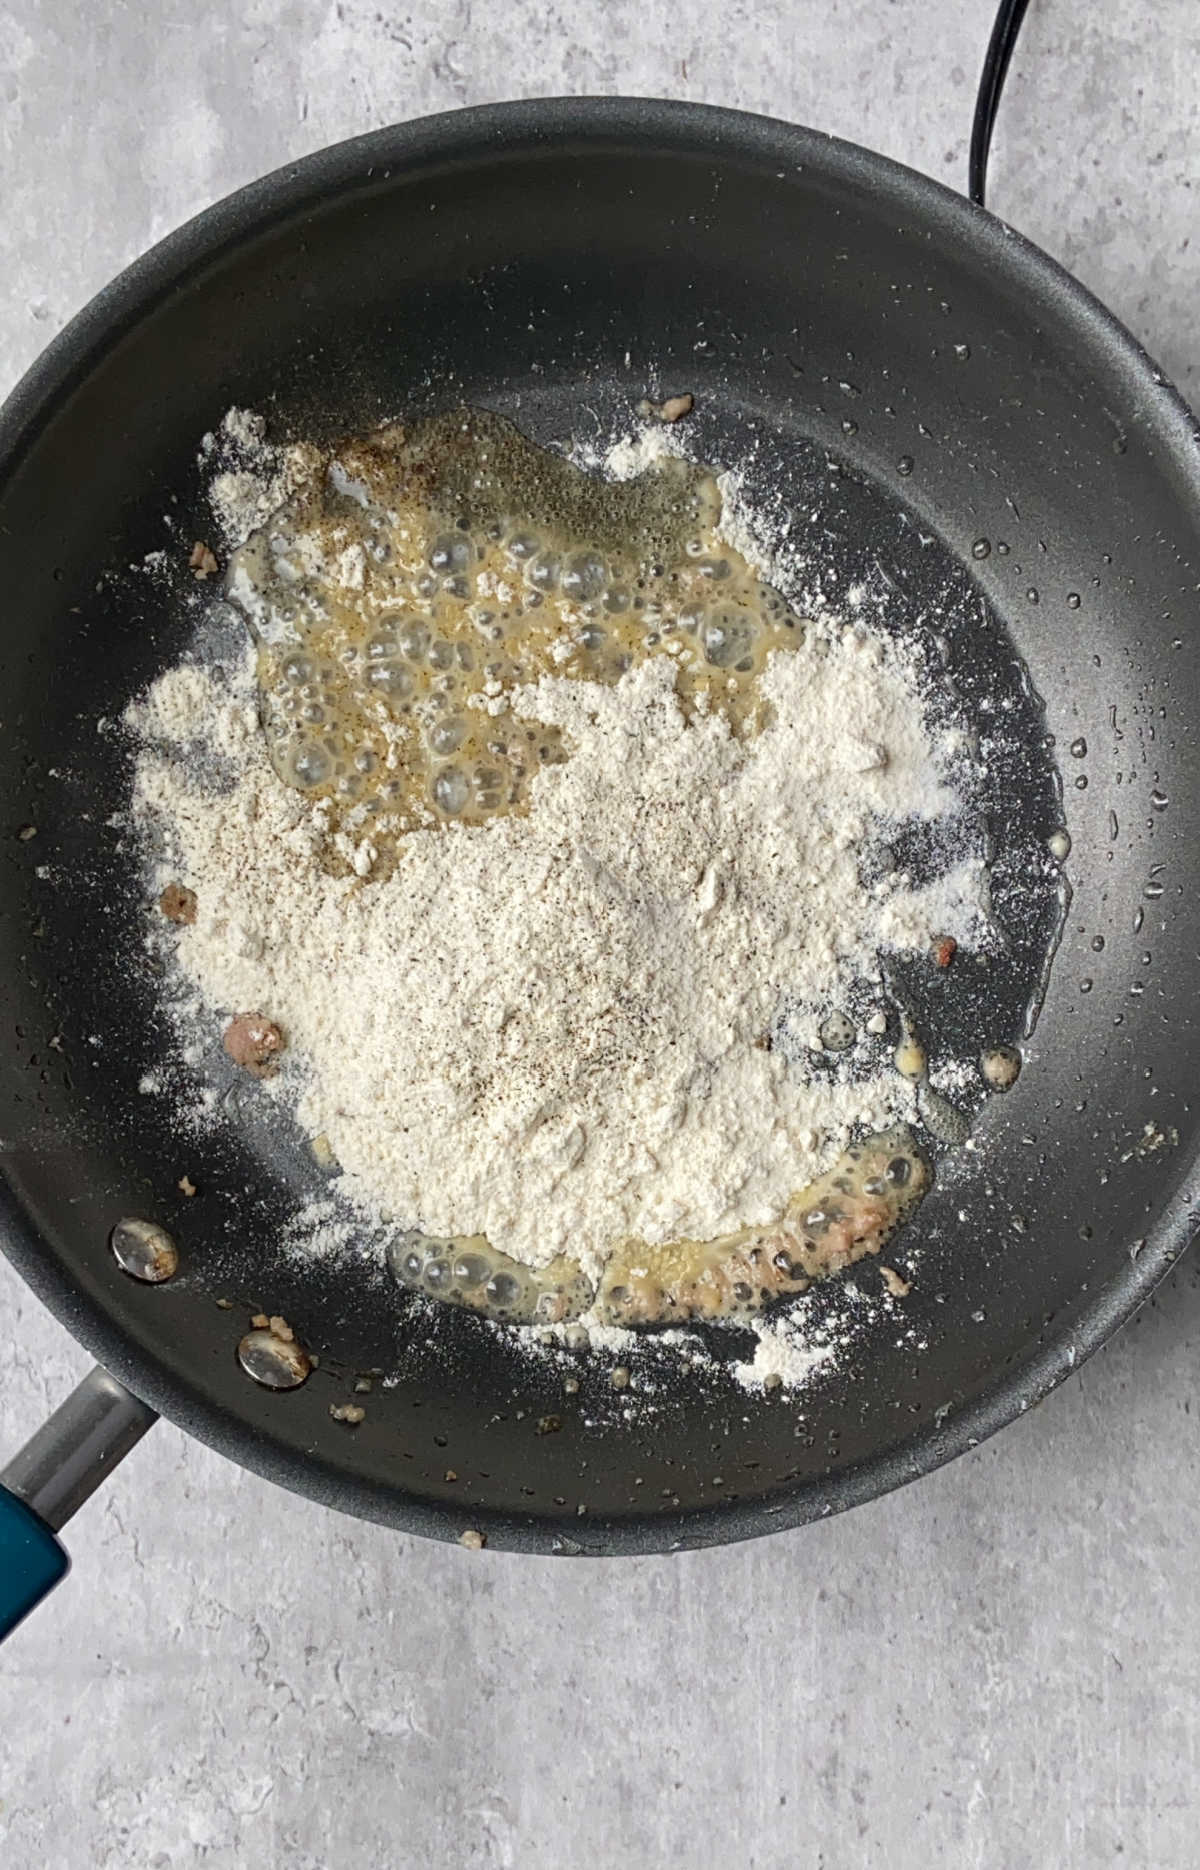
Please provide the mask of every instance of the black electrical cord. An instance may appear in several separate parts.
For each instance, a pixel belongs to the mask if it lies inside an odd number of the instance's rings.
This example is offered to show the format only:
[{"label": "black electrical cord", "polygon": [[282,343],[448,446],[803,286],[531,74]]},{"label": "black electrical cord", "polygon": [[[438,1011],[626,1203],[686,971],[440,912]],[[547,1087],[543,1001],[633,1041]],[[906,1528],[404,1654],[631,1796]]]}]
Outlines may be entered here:
[{"label": "black electrical cord", "polygon": [[974,113],[969,155],[968,194],[973,203],[984,206],[987,165],[995,121],[1010,61],[1027,8],[1028,0],[1001,0],[996,16],[981,74]]}]

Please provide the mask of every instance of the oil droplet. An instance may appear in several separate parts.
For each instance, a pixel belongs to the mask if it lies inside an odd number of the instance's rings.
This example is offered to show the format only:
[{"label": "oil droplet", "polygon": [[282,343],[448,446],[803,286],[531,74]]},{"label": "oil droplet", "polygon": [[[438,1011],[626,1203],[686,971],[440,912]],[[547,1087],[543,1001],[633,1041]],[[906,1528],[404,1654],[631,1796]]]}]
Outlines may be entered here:
[{"label": "oil droplet", "polygon": [[956,343],[953,348],[955,358],[959,361],[964,362],[969,360],[971,354],[969,345],[965,343]]},{"label": "oil droplet", "polygon": [[1164,885],[1159,881],[1152,879],[1144,886],[1143,894],[1146,899],[1155,900],[1161,898],[1164,893]]},{"label": "oil droplet", "polygon": [[999,555],[1008,555],[1010,549],[1008,543],[1002,540],[996,542],[996,550]]},{"label": "oil droplet", "polygon": [[1083,994],[1089,993],[1093,987],[1093,980],[1089,977],[1084,977],[1080,982],[1079,990]]},{"label": "oil droplet", "polygon": [[1085,738],[1081,736],[1073,741],[1070,746],[1070,752],[1073,757],[1081,759],[1086,757],[1087,751],[1087,743]]},{"label": "oil droplet", "polygon": [[1134,915],[1132,927],[1134,934],[1140,932],[1144,924],[1144,910],[1140,905],[1136,910]]},{"label": "oil droplet", "polygon": [[1038,604],[1040,600],[1040,595],[1037,588],[1032,586],[1027,589],[1027,601],[1032,604]]},{"label": "oil droplet", "polygon": [[1110,840],[1115,842],[1119,833],[1119,822],[1115,810],[1110,809],[1108,815],[1108,824]]},{"label": "oil droplet", "polygon": [[1168,796],[1157,789],[1151,792],[1150,799],[1151,806],[1156,810],[1161,811],[1166,809],[1169,803]]},{"label": "oil droplet", "polygon": [[837,1051],[845,1050],[853,1044],[855,1036],[855,1028],[853,1023],[843,1011],[835,1010],[828,1015],[820,1027],[819,1034],[822,1044],[826,1049]]},{"label": "oil droplet", "polygon": [[978,560],[985,560],[991,553],[991,542],[985,537],[980,537],[974,541],[971,549],[973,557]]},{"label": "oil droplet", "polygon": [[903,476],[911,475],[915,464],[914,459],[911,455],[902,455],[897,462],[897,471]]},{"label": "oil droplet", "polygon": [[1087,775],[1081,774],[1075,777],[1074,784],[1075,788],[1081,791],[1086,789],[1088,785]]},{"label": "oil droplet", "polygon": [[1068,607],[1076,611],[1081,606],[1081,597],[1079,593],[1074,591],[1067,592],[1066,600]]},{"label": "oil droplet", "polygon": [[1092,950],[1098,953],[1103,951],[1105,946],[1105,939],[1103,935],[1097,934],[1092,939],[1091,944]]},{"label": "oil droplet", "polygon": [[847,436],[852,436],[858,432],[858,423],[848,418],[844,418],[841,423],[842,432]]}]

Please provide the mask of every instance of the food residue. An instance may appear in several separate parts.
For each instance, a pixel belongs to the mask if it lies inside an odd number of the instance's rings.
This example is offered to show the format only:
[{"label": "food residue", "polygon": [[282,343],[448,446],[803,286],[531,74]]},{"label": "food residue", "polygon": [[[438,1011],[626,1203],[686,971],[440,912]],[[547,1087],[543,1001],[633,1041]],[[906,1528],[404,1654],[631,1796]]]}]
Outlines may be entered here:
[{"label": "food residue", "polygon": [[165,886],[159,897],[160,910],[167,920],[177,924],[190,925],[196,921],[197,899],[195,892],[174,880]]},{"label": "food residue", "polygon": [[284,1035],[278,1025],[257,1013],[241,1013],[234,1018],[224,1032],[223,1047],[234,1063],[258,1078],[266,1078],[277,1069],[279,1055],[285,1047]]}]

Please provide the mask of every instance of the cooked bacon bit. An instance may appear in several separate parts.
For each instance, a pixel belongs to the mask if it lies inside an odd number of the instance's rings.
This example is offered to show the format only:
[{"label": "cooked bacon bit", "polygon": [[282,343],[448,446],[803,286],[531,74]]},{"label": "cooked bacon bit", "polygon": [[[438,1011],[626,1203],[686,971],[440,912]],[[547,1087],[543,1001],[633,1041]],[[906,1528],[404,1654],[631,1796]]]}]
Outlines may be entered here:
[{"label": "cooked bacon bit", "polygon": [[250,1321],[252,1328],[265,1330],[269,1329],[270,1321],[266,1314],[258,1313],[252,1316]]},{"label": "cooked bacon bit", "polygon": [[268,1325],[273,1335],[286,1342],[294,1342],[294,1332],[285,1319],[279,1315],[271,1315],[268,1320]]},{"label": "cooked bacon bit", "polygon": [[159,899],[159,907],[165,918],[176,924],[189,925],[196,923],[198,900],[195,892],[174,880],[164,888]]},{"label": "cooked bacon bit", "polygon": [[694,406],[694,398],[689,392],[667,398],[660,405],[652,406],[654,414],[664,423],[673,423],[690,414]]},{"label": "cooked bacon bit", "polygon": [[934,942],[932,953],[935,965],[941,968],[948,968],[957,950],[957,942],[953,937],[943,936]]},{"label": "cooked bacon bit", "polygon": [[884,1264],[880,1269],[882,1279],[888,1291],[893,1297],[900,1298],[907,1296],[913,1287],[911,1281],[905,1280],[896,1270]]},{"label": "cooked bacon bit", "polygon": [[480,1550],[484,1548],[487,1542],[486,1535],[475,1529],[467,1529],[460,1534],[459,1543],[468,1549],[475,1550]]},{"label": "cooked bacon bit", "polygon": [[197,578],[202,579],[218,572],[218,559],[206,543],[197,540],[193,545],[189,559],[189,566]]},{"label": "cooked bacon bit", "polygon": [[286,1042],[281,1028],[258,1013],[244,1013],[236,1016],[224,1034],[223,1041],[224,1048],[233,1061],[260,1079],[271,1075],[277,1068],[278,1054],[284,1049]]},{"label": "cooked bacon bit", "polygon": [[177,1187],[185,1197],[194,1197],[197,1193],[197,1185],[185,1174],[178,1179]]},{"label": "cooked bacon bit", "polygon": [[335,1420],[351,1426],[357,1426],[365,1419],[366,1411],[362,1406],[350,1403],[338,1404],[330,1403],[329,1408],[329,1414]]}]

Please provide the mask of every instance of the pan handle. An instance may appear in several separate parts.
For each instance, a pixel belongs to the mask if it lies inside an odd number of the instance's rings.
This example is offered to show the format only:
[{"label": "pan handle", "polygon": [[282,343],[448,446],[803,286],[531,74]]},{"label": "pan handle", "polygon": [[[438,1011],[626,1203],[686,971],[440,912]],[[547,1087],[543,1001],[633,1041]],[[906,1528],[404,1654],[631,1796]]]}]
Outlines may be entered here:
[{"label": "pan handle", "polygon": [[97,1365],[0,1473],[0,1641],[63,1578],[70,1561],[56,1534],[156,1420],[156,1414],[102,1368]]}]

